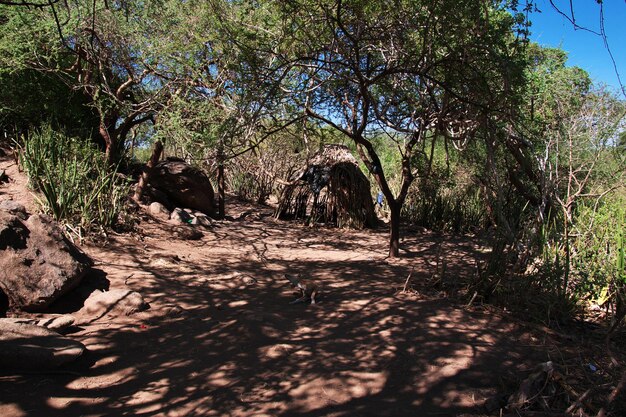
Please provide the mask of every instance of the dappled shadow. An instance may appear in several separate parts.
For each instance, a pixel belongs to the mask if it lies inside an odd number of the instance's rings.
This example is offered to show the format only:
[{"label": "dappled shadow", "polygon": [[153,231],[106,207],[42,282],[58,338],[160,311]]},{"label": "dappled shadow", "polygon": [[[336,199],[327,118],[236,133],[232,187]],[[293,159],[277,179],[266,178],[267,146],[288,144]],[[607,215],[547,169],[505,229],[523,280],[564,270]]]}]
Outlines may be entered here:
[{"label": "dappled shadow", "polygon": [[54,302],[47,310],[51,313],[65,314],[76,312],[82,308],[86,299],[95,291],[100,290],[105,291],[109,289],[110,283],[107,277],[107,273],[101,269],[97,268],[90,268],[90,269],[77,287],[67,293]]},{"label": "dappled shadow", "polygon": [[[497,316],[468,312],[444,300],[399,291],[410,271],[417,283],[433,274],[429,265],[439,252],[430,239],[411,236],[403,244],[412,254],[402,261],[386,261],[386,233],[380,230],[360,232],[308,228],[270,220],[223,222],[198,242],[166,241],[148,236],[139,244],[131,245],[131,238],[121,237],[93,256],[111,281],[111,288],[126,286],[143,294],[153,307],[149,311],[132,316],[101,319],[72,336],[88,345],[91,367],[74,369],[69,374],[7,376],[0,378],[1,415],[96,416],[143,415],[184,416],[353,416],[454,415],[479,411],[484,400],[496,392],[502,375],[516,374],[545,359],[540,350],[528,345],[522,331]],[[295,297],[282,273],[300,274],[319,283],[324,289],[318,305],[288,304]],[[471,258],[472,245],[457,250]],[[465,263],[465,255],[449,262]],[[241,277],[252,277],[253,282],[245,282]]]}]

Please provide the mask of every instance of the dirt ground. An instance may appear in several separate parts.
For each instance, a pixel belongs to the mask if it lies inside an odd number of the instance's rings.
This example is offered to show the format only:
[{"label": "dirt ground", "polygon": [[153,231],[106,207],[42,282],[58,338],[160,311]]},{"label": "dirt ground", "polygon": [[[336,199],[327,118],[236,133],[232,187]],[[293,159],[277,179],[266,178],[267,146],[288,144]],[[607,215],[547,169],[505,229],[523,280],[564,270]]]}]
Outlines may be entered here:
[{"label": "dirt ground", "polygon": [[[0,417],[40,416],[450,416],[483,413],[484,401],[524,378],[537,364],[554,359],[555,351],[546,344],[546,334],[522,327],[506,315],[455,304],[434,293],[401,291],[410,272],[415,289],[432,278],[438,253],[445,255],[448,265],[446,279],[453,280],[474,270],[474,260],[482,250],[472,238],[448,238],[426,232],[404,232],[402,260],[387,260],[387,228],[370,231],[355,231],[308,227],[272,219],[271,208],[246,206],[233,200],[227,206],[233,218],[246,209],[260,215],[216,223],[199,241],[176,240],[158,221],[142,221],[137,233],[110,236],[107,246],[85,245],[82,249],[95,261],[94,270],[85,280],[103,288],[129,288],[142,294],[152,308],[130,316],[104,317],[89,325],[73,328],[69,336],[83,343],[89,351],[80,362],[62,373],[0,376]],[[300,274],[324,286],[318,305],[289,304],[296,297],[282,274]],[[0,160],[0,169],[7,169],[11,182],[0,185],[0,199],[12,198],[26,203],[30,211],[36,208],[12,160]],[[56,312],[70,312],[78,306],[60,305]]]}]

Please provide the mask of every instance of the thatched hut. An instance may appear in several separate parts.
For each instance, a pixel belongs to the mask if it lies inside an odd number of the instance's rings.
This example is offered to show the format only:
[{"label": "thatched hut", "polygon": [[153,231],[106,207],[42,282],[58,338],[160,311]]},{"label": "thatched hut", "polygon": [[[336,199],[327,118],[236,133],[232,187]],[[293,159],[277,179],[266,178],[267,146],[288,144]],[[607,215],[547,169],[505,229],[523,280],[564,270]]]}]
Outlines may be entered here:
[{"label": "thatched hut", "polygon": [[339,227],[357,228],[372,227],[376,224],[376,217],[370,189],[370,183],[358,166],[357,162],[347,147],[340,145],[327,145],[314,156],[303,171],[297,173],[283,190],[279,199],[279,203],[276,213],[276,218],[287,219],[301,219],[311,223],[322,223],[333,224]]}]

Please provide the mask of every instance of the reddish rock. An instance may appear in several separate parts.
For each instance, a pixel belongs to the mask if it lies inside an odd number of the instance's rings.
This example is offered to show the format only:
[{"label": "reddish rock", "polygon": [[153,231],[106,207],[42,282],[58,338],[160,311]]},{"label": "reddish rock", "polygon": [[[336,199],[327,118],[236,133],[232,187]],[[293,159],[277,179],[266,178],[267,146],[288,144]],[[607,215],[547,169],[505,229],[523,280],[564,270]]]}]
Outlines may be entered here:
[{"label": "reddish rock", "polygon": [[55,222],[46,215],[33,215],[26,221],[22,221],[16,216],[0,211],[0,233],[2,240],[0,247],[0,287],[9,300],[9,306],[13,309],[36,312],[44,310],[61,296],[77,286],[90,268],[90,260],[69,241]]}]

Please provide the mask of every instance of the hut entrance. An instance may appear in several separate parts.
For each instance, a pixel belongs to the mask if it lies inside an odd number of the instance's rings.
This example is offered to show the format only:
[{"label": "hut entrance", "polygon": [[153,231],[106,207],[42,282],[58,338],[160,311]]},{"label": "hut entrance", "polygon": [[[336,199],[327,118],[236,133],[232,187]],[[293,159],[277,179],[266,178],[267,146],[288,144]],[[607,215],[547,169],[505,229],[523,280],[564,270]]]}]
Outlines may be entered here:
[{"label": "hut entrance", "polygon": [[341,227],[354,228],[375,227],[376,220],[369,182],[358,166],[357,162],[350,152],[348,148],[342,145],[327,145],[315,155],[304,170],[295,175],[291,183],[284,188],[279,199],[279,203],[276,213],[276,217],[282,219],[298,219],[303,220],[310,224],[321,223],[331,224]]}]

